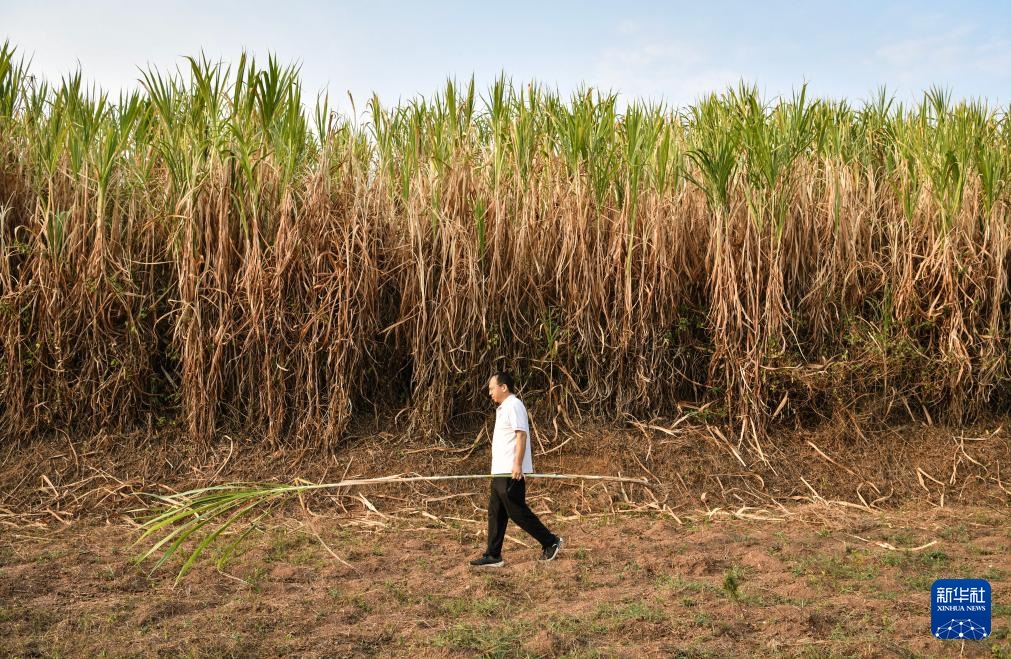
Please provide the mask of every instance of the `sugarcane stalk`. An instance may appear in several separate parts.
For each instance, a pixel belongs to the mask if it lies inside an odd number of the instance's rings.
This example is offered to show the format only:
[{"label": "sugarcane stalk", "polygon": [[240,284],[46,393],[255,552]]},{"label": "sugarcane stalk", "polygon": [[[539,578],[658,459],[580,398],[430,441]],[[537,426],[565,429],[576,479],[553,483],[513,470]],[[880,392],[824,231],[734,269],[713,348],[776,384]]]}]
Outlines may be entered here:
[{"label": "sugarcane stalk", "polygon": [[[145,495],[161,502],[150,507],[132,511],[149,514],[140,524],[142,532],[133,546],[161,532],[162,538],[134,560],[140,564],[164,547],[163,554],[154,566],[152,572],[170,559],[190,537],[206,527],[207,533],[189,554],[176,577],[176,584],[191,569],[202,552],[248,513],[259,507],[267,508],[257,518],[261,517],[282,498],[309,491],[378,484],[491,478],[512,475],[507,473],[421,476],[394,475],[371,478],[349,479],[331,483],[278,484],[268,483],[232,483],[205,487],[166,495],[149,493]],[[657,486],[645,479],[629,477],[575,474],[528,473],[523,478],[534,478],[620,482],[642,485],[651,489]],[[239,539],[248,534],[248,528]],[[224,522],[215,524],[222,517]],[[234,542],[228,548],[234,550]]]}]

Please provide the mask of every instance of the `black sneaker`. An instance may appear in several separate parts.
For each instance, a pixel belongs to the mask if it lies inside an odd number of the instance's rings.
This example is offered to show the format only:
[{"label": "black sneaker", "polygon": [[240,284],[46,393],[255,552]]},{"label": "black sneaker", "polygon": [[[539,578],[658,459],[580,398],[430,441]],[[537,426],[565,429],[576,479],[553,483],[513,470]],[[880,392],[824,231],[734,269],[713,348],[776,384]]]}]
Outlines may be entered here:
[{"label": "black sneaker", "polygon": [[483,566],[496,567],[504,565],[504,560],[500,557],[491,557],[486,554],[478,558],[470,561],[470,565],[475,566]]},{"label": "black sneaker", "polygon": [[557,535],[554,543],[544,548],[542,555],[539,560],[544,561],[549,561],[554,559],[560,551],[564,543],[564,539]]}]

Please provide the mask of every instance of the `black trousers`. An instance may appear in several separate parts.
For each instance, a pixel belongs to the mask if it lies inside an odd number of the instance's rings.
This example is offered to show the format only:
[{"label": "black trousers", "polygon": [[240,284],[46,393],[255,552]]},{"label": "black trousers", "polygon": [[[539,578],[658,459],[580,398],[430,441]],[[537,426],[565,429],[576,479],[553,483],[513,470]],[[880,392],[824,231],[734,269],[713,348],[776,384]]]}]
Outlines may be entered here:
[{"label": "black trousers", "polygon": [[509,518],[536,539],[543,548],[550,546],[556,539],[556,535],[549,531],[525,502],[525,490],[526,478],[517,480],[509,476],[496,476],[491,479],[490,495],[488,511],[488,542],[486,554],[495,557],[500,557]]}]

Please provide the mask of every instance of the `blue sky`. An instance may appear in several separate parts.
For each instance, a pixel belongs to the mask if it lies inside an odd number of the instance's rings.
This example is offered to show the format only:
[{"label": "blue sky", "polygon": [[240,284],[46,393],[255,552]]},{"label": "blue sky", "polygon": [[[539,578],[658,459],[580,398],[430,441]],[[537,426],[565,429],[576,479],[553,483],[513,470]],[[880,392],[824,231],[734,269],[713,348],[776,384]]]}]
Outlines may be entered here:
[{"label": "blue sky", "polygon": [[344,105],[349,90],[361,107],[374,90],[385,103],[435,90],[448,76],[475,77],[484,86],[502,69],[517,82],[535,79],[566,92],[584,84],[620,91],[623,96],[665,100],[680,105],[741,79],[757,83],[767,96],[789,94],[806,80],[815,95],[865,99],[883,84],[902,100],[915,97],[934,83],[949,88],[956,97],[984,97],[993,105],[1011,102],[1011,3],[999,2],[707,2],[440,2],[233,2],[20,2],[0,0],[0,38],[8,38],[34,60],[33,71],[55,79],[80,65],[87,78],[112,91],[136,86],[139,66],[175,67],[181,56],[200,52],[233,62],[244,47],[262,58],[272,51],[284,61],[301,63],[306,97],[325,86]]}]

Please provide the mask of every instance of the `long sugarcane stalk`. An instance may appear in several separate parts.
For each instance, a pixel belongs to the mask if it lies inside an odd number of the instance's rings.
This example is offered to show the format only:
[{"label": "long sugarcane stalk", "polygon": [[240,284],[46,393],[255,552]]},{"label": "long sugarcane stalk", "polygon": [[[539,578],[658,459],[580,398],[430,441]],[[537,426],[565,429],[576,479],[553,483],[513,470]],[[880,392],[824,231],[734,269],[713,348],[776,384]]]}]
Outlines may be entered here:
[{"label": "long sugarcane stalk", "polygon": [[[163,554],[154,566],[152,572],[166,562],[187,540],[206,527],[208,531],[190,552],[178,573],[175,582],[179,582],[206,548],[253,510],[260,508],[258,519],[266,515],[281,498],[302,493],[306,491],[388,483],[492,478],[510,474],[482,474],[421,476],[394,475],[374,478],[352,479],[331,483],[278,484],[262,483],[234,483],[205,487],[167,495],[146,494],[162,503],[139,525],[143,530],[135,545],[160,532],[164,533],[156,543],[135,560],[139,564],[164,547]],[[591,480],[639,484],[652,489],[656,486],[645,479],[615,476],[526,473],[523,478],[537,478]],[[254,520],[238,537],[227,545],[218,561],[220,566],[253,527]],[[148,512],[148,508],[130,512]]]}]

